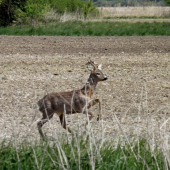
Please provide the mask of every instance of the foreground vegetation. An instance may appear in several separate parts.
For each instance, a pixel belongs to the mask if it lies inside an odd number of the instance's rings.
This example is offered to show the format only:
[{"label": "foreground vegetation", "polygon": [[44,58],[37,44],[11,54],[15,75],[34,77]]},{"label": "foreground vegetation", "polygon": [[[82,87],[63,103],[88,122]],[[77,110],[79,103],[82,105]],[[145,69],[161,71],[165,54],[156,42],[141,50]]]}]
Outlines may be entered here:
[{"label": "foreground vegetation", "polygon": [[86,22],[76,21],[74,22],[67,22],[61,23],[61,22],[54,24],[56,25],[49,26],[27,27],[0,27],[0,35],[35,35],[42,36],[40,35],[57,36],[134,36],[155,35],[170,35],[170,23],[157,23],[159,22],[148,23],[136,22],[138,23],[118,22]]},{"label": "foreground vegetation", "polygon": [[35,144],[31,144],[27,142],[24,142],[19,145],[15,145],[15,141],[11,142],[7,144],[5,141],[1,143],[0,150],[0,169],[2,170],[9,169],[7,170],[24,169],[63,169],[97,169],[101,170],[106,169],[120,170],[127,169],[136,169],[140,170],[145,169],[167,169],[167,163],[162,154],[161,150],[155,147],[152,151],[149,144],[145,139],[141,139],[137,142],[133,142],[129,143],[129,141],[118,142],[118,144],[114,141],[104,142],[101,140],[96,141],[93,137],[89,135],[85,140],[82,136],[73,137],[68,143],[68,140],[58,139],[52,142],[48,141],[44,142],[40,142]]}]

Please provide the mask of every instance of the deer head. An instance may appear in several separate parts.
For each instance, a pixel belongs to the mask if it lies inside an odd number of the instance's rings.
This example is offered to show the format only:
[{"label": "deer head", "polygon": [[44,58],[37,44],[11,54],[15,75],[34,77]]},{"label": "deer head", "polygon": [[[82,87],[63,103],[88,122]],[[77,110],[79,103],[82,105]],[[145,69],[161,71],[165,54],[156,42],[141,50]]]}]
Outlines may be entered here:
[{"label": "deer head", "polygon": [[103,74],[101,70],[102,64],[98,65],[98,67],[95,63],[94,65],[94,62],[90,60],[90,62],[89,60],[87,64],[86,64],[89,71],[91,71],[90,77],[88,77],[94,80],[92,81],[96,80],[97,82],[100,81],[106,81],[107,79],[107,77]]}]

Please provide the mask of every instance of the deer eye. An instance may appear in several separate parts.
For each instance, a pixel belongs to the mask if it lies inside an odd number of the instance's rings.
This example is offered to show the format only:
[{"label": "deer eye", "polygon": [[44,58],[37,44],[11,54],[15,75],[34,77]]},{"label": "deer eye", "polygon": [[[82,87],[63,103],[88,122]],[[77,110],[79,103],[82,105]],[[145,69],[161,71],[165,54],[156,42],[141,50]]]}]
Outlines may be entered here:
[{"label": "deer eye", "polygon": [[96,73],[97,76],[100,76],[100,73]]}]

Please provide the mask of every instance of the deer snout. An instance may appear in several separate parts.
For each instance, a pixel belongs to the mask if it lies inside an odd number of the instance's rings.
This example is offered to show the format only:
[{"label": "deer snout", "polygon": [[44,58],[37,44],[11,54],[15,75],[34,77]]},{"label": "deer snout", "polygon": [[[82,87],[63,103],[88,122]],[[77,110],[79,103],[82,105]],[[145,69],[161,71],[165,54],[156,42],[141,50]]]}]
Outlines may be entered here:
[{"label": "deer snout", "polygon": [[104,81],[106,81],[108,78],[105,76],[103,80]]}]

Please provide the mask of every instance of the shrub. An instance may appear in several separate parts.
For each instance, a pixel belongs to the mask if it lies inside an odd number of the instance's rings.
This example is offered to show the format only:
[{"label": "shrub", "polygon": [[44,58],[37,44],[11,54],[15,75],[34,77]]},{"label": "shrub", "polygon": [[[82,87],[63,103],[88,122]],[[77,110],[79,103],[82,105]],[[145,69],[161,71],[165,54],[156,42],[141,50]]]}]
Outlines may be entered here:
[{"label": "shrub", "polygon": [[15,10],[17,9],[24,10],[24,6],[26,2],[26,0],[1,0],[0,3],[0,26],[6,26],[10,24],[15,18]]},{"label": "shrub", "polygon": [[78,0],[57,0],[59,1],[53,0],[49,0],[50,4],[51,4],[51,8],[57,9],[55,10],[61,14],[64,14],[65,11],[74,13],[77,12],[79,13],[83,13],[84,18],[86,19],[89,13],[91,13],[96,10],[97,10],[95,6],[93,5],[92,0],[89,1],[89,2]]},{"label": "shrub", "polygon": [[45,15],[46,15],[47,11],[50,7],[45,1],[41,0],[27,0],[26,4],[25,2],[24,10],[21,10],[19,7],[15,12],[15,18],[22,23],[26,24],[33,25],[33,22],[36,21],[43,20]]},{"label": "shrub", "polygon": [[57,13],[62,14],[66,11],[70,13],[77,13],[82,15],[86,19],[91,12],[92,14],[94,10],[96,14],[97,9],[93,6],[93,5],[92,1],[86,2],[87,1],[75,0],[27,0],[0,0],[0,26],[6,26],[13,22],[13,20],[17,20],[20,23],[26,24],[33,25],[34,22],[43,21],[46,15],[50,8]]},{"label": "shrub", "polygon": [[170,0],[164,0],[166,4],[170,6]]}]

